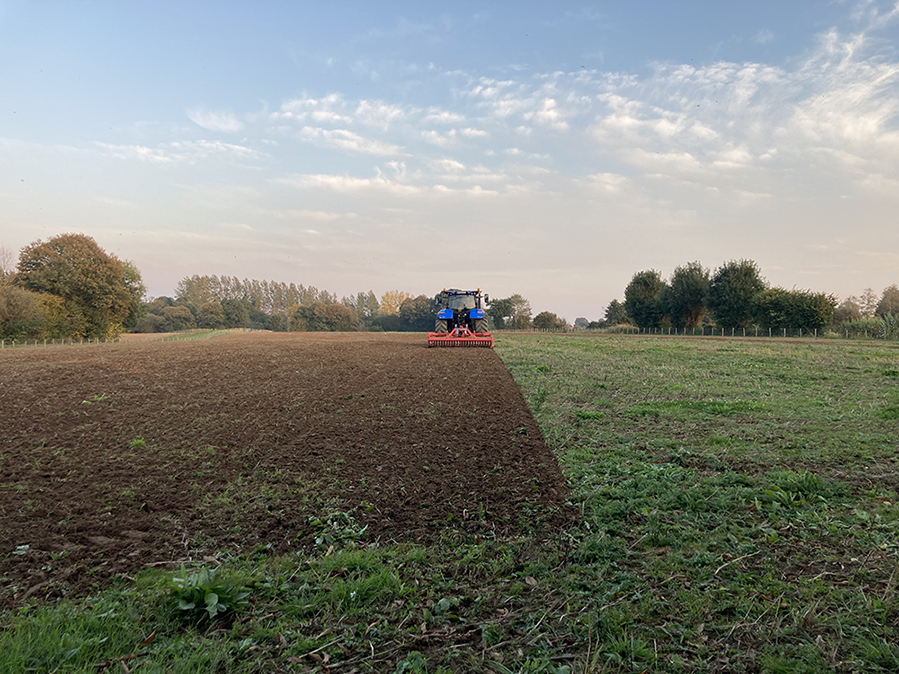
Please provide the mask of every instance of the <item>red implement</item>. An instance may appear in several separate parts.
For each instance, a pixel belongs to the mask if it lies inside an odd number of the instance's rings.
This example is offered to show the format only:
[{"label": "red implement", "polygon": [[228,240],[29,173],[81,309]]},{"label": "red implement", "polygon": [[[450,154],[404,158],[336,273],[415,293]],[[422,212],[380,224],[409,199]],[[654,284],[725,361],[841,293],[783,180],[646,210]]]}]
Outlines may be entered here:
[{"label": "red implement", "polygon": [[492,333],[475,333],[465,327],[460,326],[447,333],[442,333],[428,332],[428,347],[470,347],[493,348],[493,338]]}]

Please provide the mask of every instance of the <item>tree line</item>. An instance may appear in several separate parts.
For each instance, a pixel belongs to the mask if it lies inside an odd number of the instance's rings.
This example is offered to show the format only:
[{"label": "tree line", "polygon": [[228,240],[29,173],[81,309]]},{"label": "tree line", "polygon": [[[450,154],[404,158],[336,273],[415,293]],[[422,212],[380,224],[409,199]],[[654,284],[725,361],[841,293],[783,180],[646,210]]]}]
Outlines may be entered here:
[{"label": "tree line", "polygon": [[711,325],[724,329],[736,329],[757,327],[761,329],[819,331],[864,319],[899,314],[899,287],[893,285],[885,289],[879,298],[869,287],[861,298],[852,296],[840,303],[834,295],[800,289],[788,289],[771,286],[762,275],[759,267],[754,261],[741,259],[728,262],[712,271],[695,261],[676,267],[670,279],[664,279],[658,271],[652,269],[636,272],[624,292],[624,303],[614,300],[607,307],[604,321],[579,327],[608,327],[620,324],[629,324],[644,329],[668,328],[683,329]]},{"label": "tree line", "polygon": [[[21,250],[16,265],[11,252],[0,247],[0,339],[64,338],[112,339],[123,332],[169,332],[193,329],[251,328],[278,331],[431,331],[440,305],[436,297],[390,289],[379,298],[370,290],[342,297],[313,286],[265,280],[241,279],[233,276],[193,275],[179,280],[173,297],[161,296],[147,300],[145,285],[136,266],[104,251],[93,238],[82,234],[63,234],[43,242],[39,240]],[[554,314],[545,311],[532,320],[530,303],[519,294],[492,302],[488,312],[491,321],[497,328],[556,328],[565,323]]]},{"label": "tree line", "polygon": [[[123,332],[168,332],[192,329],[251,328],[278,331],[432,331],[439,306],[438,297],[390,289],[378,298],[371,289],[340,298],[325,290],[299,284],[211,275],[185,277],[178,282],[173,297],[161,296],[146,301],[146,289],[137,266],[105,252],[92,238],[81,234],[63,234],[43,242],[39,240],[22,249],[14,266],[12,253],[0,246],[0,339],[64,338],[111,339]],[[750,328],[821,330],[838,323],[841,332],[853,335],[899,332],[899,319],[883,319],[899,315],[899,287],[891,285],[879,297],[871,288],[838,304],[834,296],[810,291],[770,287],[754,260],[729,261],[712,272],[696,261],[677,267],[668,280],[655,270],[637,271],[625,289],[623,303],[613,299],[599,322],[577,317],[576,328],[601,328],[624,324],[645,328],[687,328],[711,325],[729,329]],[[533,316],[530,302],[518,293],[506,298],[494,299],[487,308],[491,329],[568,330],[568,321],[547,310]]]}]

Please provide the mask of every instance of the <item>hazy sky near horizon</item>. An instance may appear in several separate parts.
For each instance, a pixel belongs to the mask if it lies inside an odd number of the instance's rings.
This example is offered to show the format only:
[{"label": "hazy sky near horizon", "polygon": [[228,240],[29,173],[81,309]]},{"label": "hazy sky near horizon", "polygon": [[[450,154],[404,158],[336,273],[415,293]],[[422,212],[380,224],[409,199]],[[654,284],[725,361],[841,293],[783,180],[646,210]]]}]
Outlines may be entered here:
[{"label": "hazy sky near horizon", "polygon": [[899,0],[717,2],[706,0],[611,2],[143,2],[31,2],[0,0],[0,244],[12,250],[64,232],[86,232],[108,251],[137,263],[152,296],[172,295],[179,279],[197,273],[310,284],[339,294],[396,289],[430,296],[444,287],[480,287],[496,298],[519,292],[539,311],[597,319],[638,270],[654,268],[669,276],[676,266],[696,260],[713,269],[729,259],[753,258],[772,284],[846,295],[899,282]]}]

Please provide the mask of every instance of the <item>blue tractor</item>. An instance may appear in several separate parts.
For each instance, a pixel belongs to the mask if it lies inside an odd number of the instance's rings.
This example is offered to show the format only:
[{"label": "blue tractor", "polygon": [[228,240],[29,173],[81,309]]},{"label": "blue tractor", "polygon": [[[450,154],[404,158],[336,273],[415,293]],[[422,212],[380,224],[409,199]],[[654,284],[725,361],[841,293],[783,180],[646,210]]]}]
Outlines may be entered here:
[{"label": "blue tractor", "polygon": [[489,296],[481,294],[480,289],[474,290],[445,289],[435,298],[441,307],[436,320],[434,332],[429,333],[429,346],[470,346],[491,348],[493,344],[493,337],[489,330],[488,321],[484,307],[489,304]]}]

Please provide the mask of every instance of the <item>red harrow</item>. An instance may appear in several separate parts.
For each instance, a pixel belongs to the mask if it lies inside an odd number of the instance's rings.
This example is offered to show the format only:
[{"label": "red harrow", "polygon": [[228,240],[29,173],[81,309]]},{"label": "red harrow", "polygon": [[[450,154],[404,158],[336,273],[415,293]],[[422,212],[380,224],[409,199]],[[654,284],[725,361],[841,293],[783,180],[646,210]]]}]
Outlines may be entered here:
[{"label": "red harrow", "polygon": [[459,326],[449,332],[428,332],[428,347],[470,347],[493,348],[493,337],[492,333],[476,333],[463,326]]}]

